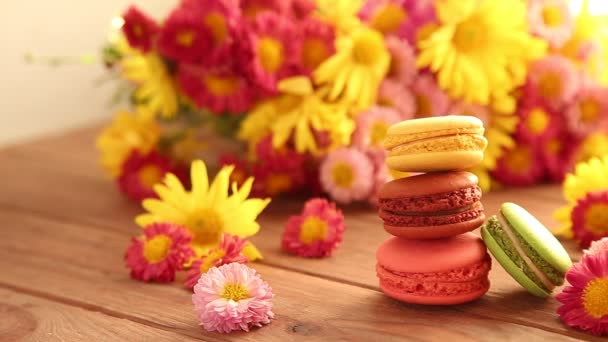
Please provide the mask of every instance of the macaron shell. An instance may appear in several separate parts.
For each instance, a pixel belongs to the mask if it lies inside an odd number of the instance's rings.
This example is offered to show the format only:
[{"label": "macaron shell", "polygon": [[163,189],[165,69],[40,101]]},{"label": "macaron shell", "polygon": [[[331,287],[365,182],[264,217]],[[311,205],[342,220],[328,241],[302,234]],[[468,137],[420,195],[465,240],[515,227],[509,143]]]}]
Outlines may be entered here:
[{"label": "macaron shell", "polygon": [[500,211],[505,219],[514,230],[547,262],[560,272],[565,274],[572,266],[572,262],[570,257],[565,249],[553,234],[540,222],[536,218],[523,208],[516,204],[507,202],[502,204]]},{"label": "macaron shell", "polygon": [[477,186],[478,182],[477,176],[469,172],[463,171],[454,171],[450,172],[429,173],[393,180],[384,184],[379,191],[378,196],[380,200],[387,199],[393,199],[428,196],[438,194],[442,194],[463,189]]},{"label": "macaron shell", "polygon": [[451,296],[422,296],[414,295],[403,292],[398,289],[391,288],[380,284],[381,290],[388,296],[397,300],[413,304],[436,305],[453,305],[466,303],[482,297],[489,289],[490,285],[489,281],[486,280],[488,284],[480,290],[464,294]]},{"label": "macaron shell", "polygon": [[480,214],[482,215],[472,220],[457,223],[435,226],[409,227],[401,227],[384,224],[384,229],[391,235],[407,239],[434,239],[450,237],[473,231],[481,226],[485,220],[485,214]]},{"label": "macaron shell", "polygon": [[413,119],[400,122],[393,125],[387,130],[387,135],[408,134],[430,131],[434,131],[463,128],[483,128],[483,122],[478,118],[473,116],[449,115],[448,116],[434,117],[429,118]]},{"label": "macaron shell", "polygon": [[455,170],[462,170],[470,168],[480,163],[483,159],[483,151],[450,151],[448,152],[429,152],[386,157],[386,164],[392,169],[404,172],[429,172]]},{"label": "macaron shell", "polygon": [[482,227],[481,234],[484,242],[490,252],[493,256],[510,275],[522,286],[532,294],[538,297],[545,298],[549,297],[550,293],[544,290],[535,284],[509,257],[501,248],[485,227]]}]

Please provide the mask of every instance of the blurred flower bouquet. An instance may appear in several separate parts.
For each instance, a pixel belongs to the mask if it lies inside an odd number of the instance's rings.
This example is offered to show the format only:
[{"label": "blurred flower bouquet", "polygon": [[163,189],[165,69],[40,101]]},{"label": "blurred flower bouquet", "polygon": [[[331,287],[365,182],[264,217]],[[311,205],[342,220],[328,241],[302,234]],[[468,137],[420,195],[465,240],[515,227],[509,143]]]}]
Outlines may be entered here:
[{"label": "blurred flower bouquet", "polygon": [[324,192],[338,202],[367,201],[373,203],[379,186],[391,178],[407,176],[386,169],[382,141],[388,126],[401,120],[449,114],[475,115],[484,121],[489,144],[483,165],[474,170],[486,190],[497,184],[526,186],[546,180],[561,180],[574,163],[608,151],[608,96],[603,18],[588,14],[586,3],[576,16],[565,0],[428,0],[182,0],[163,21],[154,20],[132,5],[115,22],[120,29],[103,50],[108,70],[126,81],[119,93],[128,94],[135,110],[119,112],[97,140],[103,166],[128,196],[136,200],[157,196],[152,188],[168,171],[187,183],[183,166],[202,155],[216,155],[219,165],[234,165],[229,181],[242,185],[249,175],[255,177],[252,192],[257,197],[299,193],[309,197]]}]

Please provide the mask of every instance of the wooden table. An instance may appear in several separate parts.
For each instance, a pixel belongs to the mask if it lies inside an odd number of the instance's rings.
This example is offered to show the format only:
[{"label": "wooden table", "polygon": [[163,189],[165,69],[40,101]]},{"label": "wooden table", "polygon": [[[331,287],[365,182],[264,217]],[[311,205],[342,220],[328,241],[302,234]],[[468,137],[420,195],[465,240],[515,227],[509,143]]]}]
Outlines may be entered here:
[{"label": "wooden table", "polygon": [[[227,335],[206,332],[198,325],[191,302],[191,292],[182,287],[183,276],[172,284],[149,284],[131,280],[123,262],[123,255],[131,237],[141,232],[132,220],[142,209],[125,199],[99,169],[93,141],[99,128],[90,128],[2,149],[0,155],[0,340],[81,341],[197,340],[218,341],[363,340],[368,341],[411,340],[514,340],[518,341],[592,339],[590,335],[564,327],[556,316],[557,303],[554,299],[542,300],[527,294],[494,262],[491,277],[492,287],[488,294],[473,303],[449,307],[430,307],[403,304],[387,298],[379,291],[374,269],[376,248],[388,235],[382,230],[380,221],[373,210],[365,207],[350,207],[345,210],[347,225],[343,245],[332,258],[310,260],[286,255],[280,251],[280,235],[288,216],[300,210],[301,202],[275,201],[261,217],[262,230],[253,240],[265,255],[264,261],[252,265],[273,288],[276,295],[274,302],[275,320],[268,326],[249,333],[238,332]],[[502,201],[515,201],[528,208],[550,227],[556,227],[550,213],[561,204],[559,186],[542,186],[532,189],[495,192],[483,197],[487,212],[494,214]],[[580,258],[580,251],[571,243],[566,243],[574,259]]]}]

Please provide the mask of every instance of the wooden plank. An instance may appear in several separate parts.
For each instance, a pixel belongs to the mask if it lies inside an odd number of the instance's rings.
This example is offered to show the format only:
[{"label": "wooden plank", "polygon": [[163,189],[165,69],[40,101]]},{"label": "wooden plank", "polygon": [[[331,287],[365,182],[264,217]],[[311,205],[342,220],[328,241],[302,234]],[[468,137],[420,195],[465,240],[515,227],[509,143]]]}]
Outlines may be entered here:
[{"label": "wooden plank", "polygon": [[530,340],[583,338],[588,336],[574,331],[555,332],[551,329],[492,319],[481,314],[462,314],[469,307],[489,305],[483,301],[467,305],[443,308],[401,304],[384,296],[380,292],[257,264],[253,265],[272,286],[276,294],[274,310],[278,316],[271,325],[250,333],[237,333],[229,335],[206,334],[197,325],[190,302],[190,293],[179,285],[147,284],[131,280],[123,267],[122,254],[135,228],[126,228],[124,232],[110,231],[78,224],[72,224],[0,210],[0,218],[5,226],[14,228],[0,231],[0,268],[11,271],[0,273],[0,285],[26,293],[34,291],[55,301],[66,302],[163,329],[169,332],[197,338],[237,338],[241,340],[284,341],[300,337],[315,340],[389,340],[439,338],[462,340],[482,339],[486,340],[526,338]]},{"label": "wooden plank", "polygon": [[0,287],[0,341],[16,341],[20,340],[35,341],[49,341],[53,340],[66,341],[135,341],[134,336],[137,336],[137,340],[190,341],[197,341],[191,338],[101,313],[87,310],[18,292],[13,290]]}]

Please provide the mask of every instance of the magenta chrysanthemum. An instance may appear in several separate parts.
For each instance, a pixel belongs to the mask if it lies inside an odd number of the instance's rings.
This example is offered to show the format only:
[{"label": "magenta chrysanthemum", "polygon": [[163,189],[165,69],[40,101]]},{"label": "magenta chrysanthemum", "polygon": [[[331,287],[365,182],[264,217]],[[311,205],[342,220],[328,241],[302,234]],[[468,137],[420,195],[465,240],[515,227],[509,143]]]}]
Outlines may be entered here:
[{"label": "magenta chrysanthemum", "polygon": [[406,86],[412,83],[417,72],[416,63],[416,57],[413,48],[406,42],[394,36],[390,36],[385,39],[387,49],[391,56],[391,60],[389,70],[385,78]]},{"label": "magenta chrysanthemum", "polygon": [[128,41],[131,47],[138,48],[147,53],[152,47],[155,38],[160,29],[158,24],[154,20],[138,9],[135,5],[131,5],[122,16],[124,23],[122,30]]},{"label": "magenta chrysanthemum", "polygon": [[297,215],[291,216],[288,221],[282,237],[282,248],[289,253],[304,257],[323,257],[330,256],[334,250],[338,247],[342,240],[342,236],[345,229],[343,213],[334,206],[336,205],[321,198],[314,198],[307,201],[301,214]]},{"label": "magenta chrysanthemum", "polygon": [[506,149],[501,157],[497,161],[496,167],[492,172],[493,177],[502,184],[516,186],[525,186],[534,184],[542,178],[543,174],[543,170],[539,162],[538,153],[535,145],[522,143],[519,143],[511,149]]},{"label": "magenta chrysanthemum", "polygon": [[563,181],[567,172],[571,172],[574,168],[576,153],[578,148],[579,142],[567,134],[563,133],[559,133],[559,134],[543,141],[539,145],[539,151],[542,163],[545,169],[545,172],[552,181],[559,182]]},{"label": "magenta chrysanthemum", "polygon": [[192,236],[187,230],[180,226],[170,223],[154,223],[145,227],[143,236],[132,239],[132,244],[127,250],[125,256],[125,261],[127,265],[131,270],[131,277],[138,280],[146,281],[169,282],[174,280],[176,271],[183,269],[185,263],[189,261],[195,254],[190,245]]},{"label": "magenta chrysanthemum", "polygon": [[292,192],[305,184],[306,180],[306,176],[304,168],[305,156],[290,148],[286,147],[275,149],[272,145],[272,138],[269,136],[260,140],[256,146],[256,152],[257,162],[253,167],[253,175],[255,179],[253,187],[253,192],[254,196],[264,197],[268,196],[273,197],[282,193]]},{"label": "magenta chrysanthemum", "polygon": [[409,43],[414,44],[418,30],[426,24],[435,20],[435,10],[432,1],[408,0],[367,0],[359,13],[360,18],[367,22],[369,26],[381,32],[386,35],[395,35],[407,39]]},{"label": "magenta chrysanthemum", "polygon": [[582,247],[588,247],[592,241],[598,240],[604,237],[608,237],[608,190],[587,193],[586,196],[579,199],[573,209],[571,214],[573,235]]},{"label": "magenta chrysanthemum", "polygon": [[608,335],[608,251],[596,254],[590,255],[584,255],[579,263],[575,264],[566,274],[566,279],[570,285],[565,287],[562,292],[555,297],[562,304],[557,310],[561,320],[567,325],[573,327],[581,329],[594,335]]},{"label": "magenta chrysanthemum", "polygon": [[450,104],[450,98],[438,85],[434,77],[427,74],[418,76],[412,85],[412,90],[416,104],[416,117],[428,117],[445,115]]},{"label": "magenta chrysanthemum", "polygon": [[567,0],[530,0],[528,7],[528,24],[532,33],[548,41],[553,48],[559,48],[570,38],[573,32],[575,23],[574,18],[568,6]]},{"label": "magenta chrysanthemum", "polygon": [[386,79],[382,81],[379,89],[378,100],[378,104],[396,109],[400,114],[402,120],[412,119],[416,113],[416,106],[415,99],[409,87],[392,80]]},{"label": "magenta chrysanthemum", "polygon": [[294,22],[273,12],[266,11],[258,15],[252,23],[250,29],[245,33],[241,51],[241,63],[248,63],[246,68],[252,81],[264,90],[272,94],[277,91],[277,82],[296,73],[295,67],[298,61],[300,54],[299,50],[300,46]]},{"label": "magenta chrysanthemum", "polygon": [[531,66],[528,74],[528,78],[523,93],[527,103],[537,102],[538,101],[543,103],[553,110],[561,110],[572,101],[578,90],[580,85],[580,79],[574,64],[570,60],[565,57],[557,55],[549,55],[544,58],[534,62]]},{"label": "magenta chrysanthemum", "polygon": [[393,177],[390,172],[385,162],[386,156],[386,151],[382,151],[385,153],[373,153],[368,152],[368,157],[372,160],[374,171],[374,176],[373,178],[374,182],[370,196],[368,197],[368,201],[372,206],[377,207],[379,203],[379,192],[383,185],[393,179]]},{"label": "magenta chrysanthemum", "polygon": [[229,178],[231,184],[236,183],[239,188],[247,179],[249,174],[249,170],[247,161],[240,158],[236,155],[227,153],[220,155],[218,163],[220,168],[224,166],[232,165],[234,168]]},{"label": "magenta chrysanthemum", "polygon": [[335,28],[328,24],[312,18],[310,18],[299,24],[301,37],[303,38],[299,39],[300,46],[298,50],[300,54],[298,61],[298,65],[304,72],[309,74],[318,67],[321,63],[334,54],[335,50],[334,39],[335,41]]},{"label": "magenta chrysanthemum", "polygon": [[213,46],[213,37],[212,33],[207,27],[202,19],[196,15],[197,13],[186,8],[180,8],[173,11],[164,23],[158,39],[158,48],[161,54],[173,60],[188,63],[195,63],[203,61]]},{"label": "magenta chrysanthemum", "polygon": [[222,114],[226,113],[235,114],[241,114],[249,110],[254,101],[256,96],[254,88],[244,76],[234,72],[234,68],[227,67],[211,69],[185,64],[180,64],[178,72],[178,81],[183,92],[195,102],[197,106],[211,110],[215,114]]},{"label": "magenta chrysanthemum", "polygon": [[352,138],[352,145],[364,151],[369,150],[376,152],[385,152],[382,144],[389,126],[401,121],[399,112],[391,108],[378,106],[374,106],[364,112],[359,114],[356,119],[356,128]]},{"label": "magenta chrysanthemum", "polygon": [[329,153],[323,161],[320,167],[320,180],[324,190],[329,193],[332,198],[341,203],[347,204],[354,200],[363,200],[370,194],[373,184],[373,166],[370,160],[364,153],[354,148],[341,148]]},{"label": "magenta chrysanthemum", "polygon": [[519,141],[530,143],[535,143],[549,139],[555,136],[559,133],[560,123],[561,118],[556,112],[540,105],[522,106],[518,109],[517,114],[519,117],[519,121],[516,134]]},{"label": "magenta chrysanthemum", "polygon": [[585,254],[596,254],[608,252],[608,237],[607,237],[594,241],[591,243],[589,248],[585,250],[584,251]]},{"label": "magenta chrysanthemum", "polygon": [[205,330],[212,332],[228,333],[235,330],[249,331],[253,327],[269,324],[274,316],[272,309],[272,301],[273,295],[271,287],[257,274],[255,270],[241,263],[232,263],[213,268],[202,274],[194,288],[192,299],[198,319]]},{"label": "magenta chrysanthemum", "polygon": [[193,288],[199,280],[200,276],[208,271],[212,267],[218,267],[226,264],[235,263],[246,263],[250,261],[242,252],[247,243],[247,240],[239,237],[228,234],[223,234],[219,246],[211,250],[208,254],[193,262],[191,268],[188,272],[185,284],[186,288]]},{"label": "magenta chrysanthemum", "polygon": [[579,92],[575,98],[573,103],[566,109],[565,116],[569,132],[578,137],[584,137],[595,131],[608,128],[608,88],[599,85],[588,81]]},{"label": "magenta chrysanthemum", "polygon": [[244,16],[248,19],[253,20],[259,15],[266,12],[274,12],[283,15],[289,13],[290,7],[290,1],[284,0],[240,0],[239,3],[242,12]]}]

